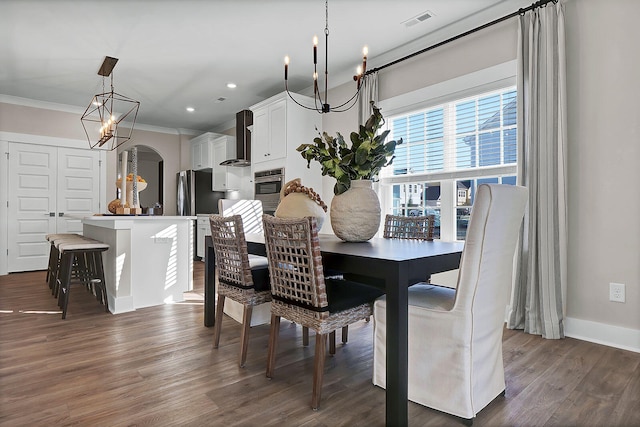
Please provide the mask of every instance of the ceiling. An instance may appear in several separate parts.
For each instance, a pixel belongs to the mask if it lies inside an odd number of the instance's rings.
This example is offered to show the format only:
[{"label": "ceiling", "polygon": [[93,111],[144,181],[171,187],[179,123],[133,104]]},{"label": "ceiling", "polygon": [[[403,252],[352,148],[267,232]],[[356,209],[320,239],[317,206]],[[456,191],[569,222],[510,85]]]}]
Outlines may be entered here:
[{"label": "ceiling", "polygon": [[[120,58],[113,71],[114,90],[118,93],[141,101],[137,123],[182,131],[206,132],[233,123],[235,113],[282,91],[285,55],[290,56],[289,89],[305,93],[310,88],[312,71],[312,36],[319,35],[319,75],[324,75],[324,51],[325,2],[321,0],[209,0],[153,1],[131,0],[1,0],[0,8],[0,101],[24,102],[16,97],[58,104],[81,114],[95,94],[102,92],[103,78],[96,73],[106,56]],[[362,46],[368,45],[368,69],[379,66],[527,6],[532,0],[332,0],[329,4],[329,88],[349,82],[362,58]],[[434,16],[412,26],[403,23],[428,11]],[[238,86],[234,89],[226,88],[231,81]],[[193,107],[196,111],[188,113],[185,107]]]}]

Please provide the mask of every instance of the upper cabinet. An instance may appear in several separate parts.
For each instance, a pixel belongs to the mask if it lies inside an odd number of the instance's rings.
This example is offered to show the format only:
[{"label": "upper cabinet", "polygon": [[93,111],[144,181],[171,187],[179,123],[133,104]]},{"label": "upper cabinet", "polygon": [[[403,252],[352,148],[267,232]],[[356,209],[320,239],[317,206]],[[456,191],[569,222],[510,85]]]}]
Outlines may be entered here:
[{"label": "upper cabinet", "polygon": [[220,136],[219,134],[211,133],[206,133],[190,140],[191,148],[191,168],[194,170],[210,169],[214,167],[213,150],[213,143],[216,138]]},{"label": "upper cabinet", "polygon": [[256,108],[253,112],[254,121],[252,135],[252,164],[258,164],[273,161],[283,160],[286,156],[287,134],[287,127],[286,112],[287,106],[286,99],[277,99],[271,103]]},{"label": "upper cabinet", "polygon": [[[307,161],[295,150],[301,143],[311,143],[322,126],[321,115],[315,111],[306,109],[296,104],[283,92],[251,107],[253,114],[252,143],[252,158],[251,163],[252,175],[257,171],[261,171],[285,167],[285,181],[300,177],[304,186],[312,187],[316,190],[321,189],[321,176],[320,165],[311,163],[311,169],[307,169]],[[304,105],[314,106],[313,98],[292,94],[296,99]]]}]

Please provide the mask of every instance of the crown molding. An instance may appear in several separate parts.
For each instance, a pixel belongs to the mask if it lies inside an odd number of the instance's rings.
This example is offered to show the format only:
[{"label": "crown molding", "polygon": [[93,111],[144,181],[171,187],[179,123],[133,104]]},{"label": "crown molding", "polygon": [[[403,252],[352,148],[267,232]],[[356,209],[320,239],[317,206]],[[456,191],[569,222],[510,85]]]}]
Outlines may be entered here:
[{"label": "crown molding", "polygon": [[[85,112],[85,109],[75,106],[19,97],[4,94],[0,94],[0,103],[3,103],[41,109],[63,112],[81,115]],[[168,128],[136,122],[135,129],[160,133],[176,135],[198,135],[202,133],[201,131],[181,128],[177,129],[173,128]],[[122,124],[126,127],[126,121]]]}]

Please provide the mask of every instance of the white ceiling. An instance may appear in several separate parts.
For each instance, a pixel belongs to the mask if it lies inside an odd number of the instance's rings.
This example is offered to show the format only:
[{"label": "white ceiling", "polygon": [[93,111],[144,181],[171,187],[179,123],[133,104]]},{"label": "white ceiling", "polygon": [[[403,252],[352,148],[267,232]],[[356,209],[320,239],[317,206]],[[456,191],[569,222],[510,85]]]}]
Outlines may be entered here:
[{"label": "white ceiling", "polygon": [[[209,131],[233,121],[235,113],[284,90],[284,55],[290,55],[289,81],[291,90],[304,91],[311,85],[312,63],[312,36],[319,35],[319,74],[323,75],[324,50],[325,2],[321,0],[183,0],[179,1],[107,0],[0,0],[0,90],[1,100],[14,100],[11,96],[77,107],[81,115],[95,93],[102,93],[102,79],[97,72],[105,56],[120,58],[113,72],[115,92],[141,101],[137,123],[182,130]],[[369,50],[368,69],[379,66],[527,6],[532,0],[330,0],[329,5],[329,86],[334,87],[350,80],[361,60],[362,46],[367,45]],[[409,28],[402,23],[429,10],[434,17]],[[227,89],[227,82],[237,83],[237,89]],[[186,106],[194,106],[195,112],[187,113]]]}]

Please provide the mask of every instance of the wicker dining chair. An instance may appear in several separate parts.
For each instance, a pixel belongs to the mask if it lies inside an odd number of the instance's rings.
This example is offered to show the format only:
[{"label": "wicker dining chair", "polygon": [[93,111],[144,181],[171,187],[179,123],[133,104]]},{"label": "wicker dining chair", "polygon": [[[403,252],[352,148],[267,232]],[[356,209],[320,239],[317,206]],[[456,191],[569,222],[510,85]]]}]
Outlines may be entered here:
[{"label": "wicker dining chair", "polygon": [[216,309],[214,332],[214,348],[218,348],[223,317],[224,303],[227,297],[243,305],[243,315],[239,361],[239,366],[244,367],[246,360],[252,310],[254,306],[271,301],[271,297],[267,261],[266,257],[253,257],[249,258],[241,215],[236,215],[225,217],[218,215],[210,215],[211,236],[215,255],[215,263],[218,281],[217,286],[218,299]]},{"label": "wicker dining chair", "polygon": [[430,241],[433,240],[435,215],[419,216],[400,216],[387,214],[385,219],[383,238],[390,238],[424,240]]},{"label": "wicker dining chair", "polygon": [[324,369],[327,336],[333,331],[370,316],[372,312],[372,302],[379,296],[384,295],[381,290],[355,282],[324,277],[316,220],[310,217],[286,219],[263,215],[265,239],[271,282],[272,301],[271,308],[271,322],[266,377],[273,378],[277,343],[281,316],[316,332],[312,399],[311,406],[314,410],[319,407]]}]

